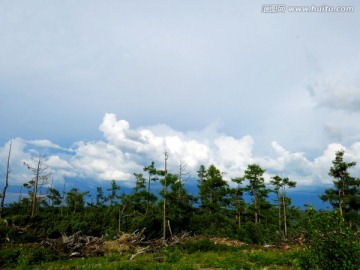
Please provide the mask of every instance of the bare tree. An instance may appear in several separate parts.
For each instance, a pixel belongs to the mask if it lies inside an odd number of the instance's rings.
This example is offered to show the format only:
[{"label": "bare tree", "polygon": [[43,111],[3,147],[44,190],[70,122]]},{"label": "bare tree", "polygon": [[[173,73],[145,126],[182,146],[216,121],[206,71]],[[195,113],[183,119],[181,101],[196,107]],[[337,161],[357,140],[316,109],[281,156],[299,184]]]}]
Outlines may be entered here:
[{"label": "bare tree", "polygon": [[11,171],[10,164],[10,160],[11,152],[12,142],[10,142],[8,157],[7,162],[6,176],[5,181],[5,185],[2,193],[1,200],[0,217],[1,219],[4,211],[4,205],[6,193],[6,191],[8,187],[8,183],[9,175]]},{"label": "bare tree", "polygon": [[180,182],[186,181],[190,176],[188,175],[190,174],[185,172],[185,171],[188,164],[181,161],[180,160],[179,169],[179,173],[178,177]]},{"label": "bare tree", "polygon": [[164,176],[164,183],[163,190],[164,194],[163,211],[163,239],[165,242],[166,238],[166,228],[167,224],[166,219],[166,195],[167,185],[166,181],[167,173],[167,165],[168,155],[165,149],[164,156],[165,165]]},{"label": "bare tree", "polygon": [[30,192],[31,198],[32,196],[31,203],[31,215],[32,217],[36,215],[37,209],[37,197],[39,188],[47,182],[49,175],[46,171],[49,168],[44,164],[46,160],[46,156],[41,154],[39,154],[38,158],[36,161],[36,165],[34,166],[30,165],[29,163],[23,162],[24,166],[25,166],[30,170],[33,172],[33,178],[28,182],[23,185],[27,188],[32,188],[32,191]]}]

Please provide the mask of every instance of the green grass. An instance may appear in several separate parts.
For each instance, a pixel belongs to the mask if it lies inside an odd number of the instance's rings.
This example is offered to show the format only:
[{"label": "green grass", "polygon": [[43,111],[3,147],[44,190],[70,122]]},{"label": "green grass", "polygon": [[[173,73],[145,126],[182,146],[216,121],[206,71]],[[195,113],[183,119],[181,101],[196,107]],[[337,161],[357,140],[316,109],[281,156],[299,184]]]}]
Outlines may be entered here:
[{"label": "green grass", "polygon": [[182,244],[162,249],[160,252],[152,254],[140,254],[130,261],[131,253],[120,253],[115,249],[111,249],[106,252],[107,255],[103,257],[81,258],[72,258],[72,259],[56,256],[48,250],[40,247],[35,248],[28,246],[14,246],[2,251],[0,258],[3,262],[7,262],[9,268],[22,269],[120,269],[126,270],[145,269],[151,270],[164,269],[184,270],[201,269],[227,269],[231,270],[244,269],[299,269],[299,264],[298,259],[303,252],[301,251],[271,249],[273,250],[253,249],[246,245],[238,247],[233,247],[217,244],[206,238],[204,239],[190,240]]},{"label": "green grass", "polygon": [[[287,251],[273,250],[269,251],[259,250],[247,250],[243,249],[227,251],[196,251],[191,253],[187,253],[179,249],[164,250],[155,254],[145,254],[139,255],[129,262],[130,254],[111,254],[105,257],[89,258],[79,258],[68,260],[64,260],[36,265],[31,268],[27,267],[26,269],[106,269],[119,269],[130,270],[143,269],[147,270],[166,269],[182,270],[203,269],[227,269],[232,270],[239,269],[299,269],[297,266],[297,252],[293,251]],[[20,265],[17,269],[22,269]]]}]

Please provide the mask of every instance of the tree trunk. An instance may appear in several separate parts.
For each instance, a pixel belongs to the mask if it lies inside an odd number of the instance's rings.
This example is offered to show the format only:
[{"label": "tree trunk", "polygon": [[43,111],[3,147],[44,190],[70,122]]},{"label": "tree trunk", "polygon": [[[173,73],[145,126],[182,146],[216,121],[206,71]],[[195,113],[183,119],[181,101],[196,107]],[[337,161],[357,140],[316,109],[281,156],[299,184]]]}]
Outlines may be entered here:
[{"label": "tree trunk", "polygon": [[257,199],[257,195],[255,195],[254,199],[254,203],[255,217],[255,223],[258,223],[258,213],[257,210],[258,212],[258,207],[257,203],[258,205]]},{"label": "tree trunk", "polygon": [[281,204],[280,197],[279,193],[277,194],[278,200],[278,217],[279,229],[279,233],[281,230]]},{"label": "tree trunk", "polygon": [[286,210],[285,195],[286,194],[284,191],[283,196],[283,206],[284,222],[284,233],[286,239],[287,237],[287,223],[286,214]]},{"label": "tree trunk", "polygon": [[168,156],[166,150],[164,154],[165,156],[165,168],[164,185],[164,189],[163,187],[164,194],[163,211],[163,240],[166,240],[166,228],[167,224],[166,219],[166,190],[167,182],[166,184],[167,170],[167,162]]},{"label": "tree trunk", "polygon": [[11,173],[10,166],[10,158],[11,152],[12,142],[10,142],[9,152],[7,162],[6,176],[4,189],[3,190],[1,200],[0,217],[1,219],[4,211],[4,205],[6,193],[6,191],[8,187],[8,182],[10,171]]},{"label": "tree trunk", "polygon": [[339,188],[339,207],[340,215],[343,216],[342,205],[341,188],[340,190]]},{"label": "tree trunk", "polygon": [[31,217],[35,216],[36,212],[37,195],[38,189],[38,185],[40,170],[41,161],[41,157],[39,155],[39,158],[36,171],[35,178],[34,187],[33,192],[32,205]]}]

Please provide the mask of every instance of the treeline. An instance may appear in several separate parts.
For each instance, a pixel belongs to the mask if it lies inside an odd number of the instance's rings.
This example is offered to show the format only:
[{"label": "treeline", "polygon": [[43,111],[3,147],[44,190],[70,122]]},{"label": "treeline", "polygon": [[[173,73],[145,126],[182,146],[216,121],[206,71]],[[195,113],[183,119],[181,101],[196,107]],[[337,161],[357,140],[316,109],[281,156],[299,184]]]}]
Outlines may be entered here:
[{"label": "treeline", "polygon": [[[146,228],[145,234],[150,238],[166,238],[185,231],[195,234],[213,235],[231,238],[254,244],[271,243],[293,240],[301,236],[306,230],[307,219],[304,212],[291,205],[291,198],[287,195],[288,190],[296,187],[296,182],[285,177],[275,176],[270,180],[271,185],[265,185],[264,174],[265,170],[256,164],[249,164],[243,176],[231,179],[232,185],[224,180],[222,172],[212,164],[207,168],[201,164],[198,170],[198,196],[189,194],[184,179],[186,165],[182,164],[178,173],[167,172],[167,154],[165,153],[165,168],[157,168],[154,162],[143,168],[142,172],[134,173],[135,182],[131,192],[125,193],[114,180],[106,190],[97,186],[94,200],[88,201],[89,191],[82,191],[75,187],[68,191],[47,187],[47,194],[39,194],[40,187],[49,182],[49,176],[46,172],[45,157],[41,155],[31,165],[24,163],[33,174],[33,178],[23,186],[28,189],[28,196],[1,209],[1,214],[7,223],[26,228],[27,234],[3,229],[3,236],[14,241],[27,242],[46,237],[55,238],[63,233],[70,234],[80,231],[87,235],[112,237],[121,232],[132,232],[139,229]],[[334,186],[319,197],[323,200],[330,202],[333,207],[339,210],[339,214],[353,229],[360,225],[359,211],[360,205],[360,179],[351,176],[349,170],[357,163],[344,161],[344,151],[338,151],[329,172],[334,181]],[[153,189],[156,181],[162,186],[160,192]],[[251,202],[246,202],[244,198],[245,193],[251,197]],[[269,200],[269,193],[275,193],[275,200]],[[309,206],[309,211],[314,209]]]}]

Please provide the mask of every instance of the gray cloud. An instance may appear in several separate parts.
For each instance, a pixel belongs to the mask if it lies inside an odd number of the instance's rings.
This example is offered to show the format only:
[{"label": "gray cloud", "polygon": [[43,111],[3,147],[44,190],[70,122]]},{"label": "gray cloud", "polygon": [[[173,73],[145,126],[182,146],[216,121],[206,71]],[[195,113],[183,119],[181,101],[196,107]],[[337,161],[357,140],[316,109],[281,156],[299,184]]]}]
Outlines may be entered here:
[{"label": "gray cloud", "polygon": [[324,124],[323,129],[326,135],[332,140],[336,142],[341,142],[342,140],[342,134],[341,129],[331,124],[327,123],[328,124]]},{"label": "gray cloud", "polygon": [[338,83],[329,81],[319,81],[308,86],[308,90],[310,95],[313,99],[316,102],[317,106],[331,108],[329,109],[341,110],[349,112],[360,112],[360,86],[356,85],[346,85],[342,83]]}]

